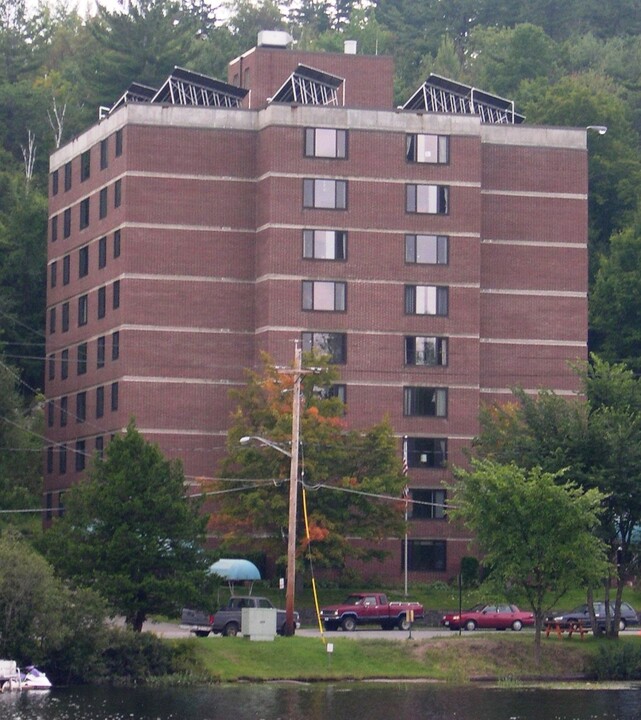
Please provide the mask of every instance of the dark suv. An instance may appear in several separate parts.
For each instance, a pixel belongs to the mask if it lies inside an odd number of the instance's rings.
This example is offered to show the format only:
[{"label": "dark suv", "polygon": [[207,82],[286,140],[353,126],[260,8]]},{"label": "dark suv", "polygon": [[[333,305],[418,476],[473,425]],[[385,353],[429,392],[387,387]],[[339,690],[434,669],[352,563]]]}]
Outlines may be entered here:
[{"label": "dark suv", "polygon": [[[567,612],[548,617],[546,621],[560,624],[563,626],[571,626],[580,623],[585,628],[591,627],[591,624],[587,602]],[[635,610],[626,602],[621,602],[621,615],[619,625],[619,630],[624,630],[627,626],[639,624],[638,616]],[[601,628],[605,628],[606,619],[605,608],[605,602],[595,602],[594,606],[597,624]],[[610,602],[610,618],[614,618],[614,602]]]}]

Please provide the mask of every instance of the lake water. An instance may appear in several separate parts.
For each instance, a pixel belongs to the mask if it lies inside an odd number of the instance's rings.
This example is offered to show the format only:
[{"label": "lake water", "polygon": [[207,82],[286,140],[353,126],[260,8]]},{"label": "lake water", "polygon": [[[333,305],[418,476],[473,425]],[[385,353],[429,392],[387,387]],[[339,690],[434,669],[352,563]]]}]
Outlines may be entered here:
[{"label": "lake water", "polygon": [[614,689],[527,689],[475,687],[453,687],[424,683],[399,683],[276,684],[237,684],[203,688],[135,689],[101,688],[58,689],[45,693],[0,694],[0,720],[349,720],[639,720],[641,716],[641,686],[630,686]]}]

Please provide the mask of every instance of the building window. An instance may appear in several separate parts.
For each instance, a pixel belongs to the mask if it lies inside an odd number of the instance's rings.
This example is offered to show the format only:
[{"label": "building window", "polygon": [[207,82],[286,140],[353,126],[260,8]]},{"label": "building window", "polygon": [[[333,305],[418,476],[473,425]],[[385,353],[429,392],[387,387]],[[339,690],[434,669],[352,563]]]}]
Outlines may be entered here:
[{"label": "building window", "polygon": [[86,444],[84,440],[77,440],[75,446],[75,470],[79,472],[85,469],[86,461]]},{"label": "building window", "polygon": [[304,179],[303,196],[304,194],[303,204],[305,208],[336,209],[346,209],[347,205],[347,182],[343,180],[323,179]]},{"label": "building window", "polygon": [[69,237],[71,233],[71,208],[64,209],[63,218],[63,236],[65,239]]},{"label": "building window", "polygon": [[88,320],[88,295],[83,295],[78,298],[78,326],[82,326],[86,324]]},{"label": "building window", "polygon": [[121,248],[121,230],[115,230],[113,238],[113,257],[116,258],[120,256]]},{"label": "building window", "polygon": [[80,181],[83,182],[88,179],[89,179],[90,175],[91,166],[90,165],[91,158],[90,149],[81,154],[80,159]]},{"label": "building window", "polygon": [[106,288],[107,287],[103,286],[98,289],[98,300],[97,315],[98,319],[105,317],[106,309]]},{"label": "building window", "polygon": [[448,314],[448,288],[428,285],[409,285],[405,287],[405,313],[408,314],[445,316]]},{"label": "building window", "polygon": [[61,351],[61,379],[63,380],[67,379],[68,375],[69,367],[69,351],[70,350],[66,349]]},{"label": "building window", "polygon": [[87,366],[88,348],[87,343],[80,343],[77,348],[77,374],[80,375],[87,373]]},{"label": "building window", "polygon": [[406,211],[410,213],[431,214],[448,214],[449,210],[449,188],[445,186],[426,184],[410,184],[406,186]]},{"label": "building window", "polygon": [[107,258],[107,239],[105,235],[99,239],[98,246],[98,268],[101,269],[106,266]]},{"label": "building window", "polygon": [[122,182],[120,179],[115,182],[114,187],[114,208],[120,207],[122,200]]},{"label": "building window", "polygon": [[47,423],[48,427],[53,427],[54,423],[54,412],[55,410],[53,401],[47,401]]},{"label": "building window", "polygon": [[69,310],[69,304],[70,303],[66,302],[62,304],[61,323],[61,328],[63,333],[69,331],[69,317],[70,319]]},{"label": "building window", "polygon": [[414,488],[410,489],[412,502],[410,505],[410,519],[421,520],[445,519],[445,505],[446,495],[445,490],[437,489],[423,489]]},{"label": "building window", "polygon": [[105,218],[107,214],[108,200],[108,189],[109,188],[105,187],[100,190],[99,197],[99,218],[101,219]]},{"label": "building window", "polygon": [[104,386],[98,386],[96,389],[96,418],[101,418],[104,414]]},{"label": "building window", "polygon": [[52,445],[47,448],[47,473],[49,474],[53,473],[54,457],[54,450]]},{"label": "building window", "polygon": [[347,256],[347,233],[343,231],[323,230],[303,230],[303,257],[311,259],[345,260]]},{"label": "building window", "polygon": [[116,131],[115,136],[115,157],[121,156],[123,151],[123,133],[122,129]]},{"label": "building window", "polygon": [[64,167],[64,191],[66,192],[70,190],[72,186],[72,167],[71,162],[67,162]]},{"label": "building window", "polygon": [[97,354],[97,368],[102,368],[105,364],[105,354],[106,340],[105,336],[101,336],[97,338],[97,344],[96,348]]},{"label": "building window", "polygon": [[305,155],[309,157],[338,158],[347,158],[347,130],[324,128],[307,128],[305,131]]},{"label": "building window", "polygon": [[447,356],[448,342],[447,338],[428,336],[405,336],[405,365],[434,366],[446,366],[448,361]]},{"label": "building window", "polygon": [[62,445],[59,449],[59,474],[65,474],[67,470],[67,449],[66,445]]},{"label": "building window", "polygon": [[50,354],[48,357],[48,380],[55,380],[55,354]]},{"label": "building window", "polygon": [[448,237],[435,235],[405,235],[405,260],[407,263],[428,264],[448,264]]},{"label": "building window", "polygon": [[346,363],[346,344],[347,337],[345,333],[327,332],[302,332],[302,350],[305,352],[313,352],[324,355],[328,355],[332,364],[342,364]]},{"label": "building window", "polygon": [[51,242],[56,242],[58,238],[58,216],[53,216],[51,219],[50,226],[51,238]]},{"label": "building window", "polygon": [[421,387],[404,387],[404,402],[403,411],[405,416],[438,417],[447,417],[447,388]]},{"label": "building window", "polygon": [[50,266],[50,287],[55,288],[57,284],[57,261],[53,261]]},{"label": "building window", "polygon": [[347,390],[347,386],[344,384],[332,384],[332,385],[321,387],[314,387],[314,394],[321,398],[326,399],[336,398],[340,399],[343,404],[346,404],[347,400],[346,396]]},{"label": "building window", "polygon": [[120,305],[120,281],[116,280],[113,284],[113,310],[118,309]]},{"label": "building window", "polygon": [[84,423],[86,419],[86,392],[83,391],[76,394],[76,423]]},{"label": "building window", "polygon": [[65,507],[64,504],[64,500],[65,492],[61,490],[58,494],[58,516],[60,517],[64,516]]},{"label": "building window", "polygon": [[405,439],[406,445],[406,454],[408,467],[413,468],[440,468],[444,466],[447,461],[447,438],[431,438],[409,437]]},{"label": "building window", "polygon": [[63,259],[62,277],[63,285],[69,284],[70,280],[70,255],[63,256]]},{"label": "building window", "polygon": [[[422,540],[414,539],[408,541],[407,568],[410,571],[446,571],[446,542],[443,540]],[[400,556],[404,559],[404,551]]]},{"label": "building window", "polygon": [[104,455],[104,436],[96,436],[95,441],[95,450],[101,460]]},{"label": "building window", "polygon": [[449,157],[449,138],[446,136],[442,136],[431,134],[408,134],[406,137],[406,157],[409,162],[424,163],[448,163]]},{"label": "building window", "polygon": [[100,143],[100,168],[105,170],[108,166],[108,139],[103,139]]},{"label": "building window", "polygon": [[60,400],[60,426],[64,428],[67,424],[68,410],[68,396],[63,396]]},{"label": "building window", "polygon": [[53,196],[57,195],[59,191],[59,174],[57,169],[51,173],[51,192]]},{"label": "building window", "polygon": [[89,246],[85,246],[79,249],[79,279],[87,275],[89,271]]},{"label": "building window", "polygon": [[303,281],[302,286],[302,305],[304,310],[331,311],[344,311],[346,308],[346,282],[320,281]]},{"label": "building window", "polygon": [[88,227],[90,219],[90,198],[86,198],[80,202],[79,227],[79,229],[82,230]]},{"label": "building window", "polygon": [[52,307],[49,311],[49,333],[53,335],[56,331],[56,308]]},{"label": "building window", "polygon": [[111,357],[112,361],[119,360],[119,331],[115,331],[112,335],[112,352]]},{"label": "building window", "polygon": [[119,386],[118,382],[111,383],[111,411],[118,411],[119,397]]}]

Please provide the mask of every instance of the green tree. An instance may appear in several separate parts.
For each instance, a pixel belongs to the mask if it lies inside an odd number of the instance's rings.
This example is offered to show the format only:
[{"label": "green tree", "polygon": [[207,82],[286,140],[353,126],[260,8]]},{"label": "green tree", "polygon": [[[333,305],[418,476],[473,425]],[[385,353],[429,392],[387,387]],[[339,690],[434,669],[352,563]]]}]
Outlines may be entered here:
[{"label": "green tree", "polygon": [[3,330],[0,338],[8,347],[7,353],[13,355],[16,363],[22,370],[22,380],[29,395],[44,388],[43,367],[44,331],[42,327],[44,314],[46,285],[46,250],[47,200],[43,194],[25,183],[25,178],[15,173],[0,173],[0,186],[4,186],[6,193],[0,204],[0,318]]},{"label": "green tree", "polygon": [[535,616],[535,650],[537,663],[540,659],[541,631],[545,615],[567,591],[578,586],[597,582],[603,577],[607,565],[604,544],[596,534],[604,495],[595,489],[583,490],[573,483],[564,481],[564,473],[546,473],[536,466],[526,470],[513,464],[503,465],[487,460],[473,462],[471,471],[459,469],[455,471],[457,482],[452,489],[454,509],[451,513],[454,518],[459,518],[473,531],[485,558],[485,563],[492,568],[492,579],[502,587],[520,591],[524,594]]},{"label": "green tree", "polygon": [[[307,363],[324,369],[304,379],[301,418],[301,456],[302,478],[307,490],[311,546],[299,531],[299,556],[311,556],[318,565],[342,569],[348,557],[381,558],[384,554],[370,542],[366,548],[352,538],[379,540],[402,533],[402,510],[392,499],[400,498],[404,481],[391,428],[385,421],[364,432],[347,429],[343,415],[345,406],[337,397],[331,397],[329,391],[336,379],[336,371],[321,359],[308,356]],[[241,436],[259,436],[277,443],[287,443],[292,436],[291,375],[280,373],[266,358],[265,373],[250,373],[246,387],[234,393],[238,405],[228,436],[228,456],[223,464],[222,478],[250,478],[253,482],[225,480],[221,485],[229,493],[223,495],[221,512],[211,519],[218,534],[225,532],[226,543],[236,551],[240,547],[268,552],[282,562],[285,557],[289,493],[290,458],[268,447],[240,445]]]},{"label": "green tree", "polygon": [[486,28],[478,26],[472,31],[468,44],[469,55],[475,59],[471,62],[472,80],[474,85],[507,98],[514,97],[522,81],[539,78],[554,79],[556,75],[556,57],[558,50],[555,44],[540,27],[529,24],[522,24],[512,28]]},{"label": "green tree", "polygon": [[312,27],[304,24],[291,28],[297,37],[297,48],[312,51],[343,52],[345,40],[353,40],[357,42],[358,52],[372,55],[389,54],[393,48],[392,36],[377,22],[373,8],[353,8],[349,16],[349,21],[341,25],[340,29],[330,29],[320,33]]},{"label": "green tree", "polygon": [[202,549],[206,518],[199,513],[199,506],[186,497],[185,479],[179,463],[165,460],[158,448],[147,442],[131,421],[125,434],[114,438],[108,446],[104,460],[97,459],[87,481],[71,489],[65,496],[65,516],[55,522],[46,539],[49,556],[57,569],[80,585],[93,588],[107,600],[114,613],[124,615],[128,625],[138,632],[151,612],[175,615],[183,603],[204,600],[208,587],[208,560]]},{"label": "green tree", "polygon": [[[19,373],[0,353],[0,509],[7,511],[38,508],[42,500],[42,445],[41,438],[43,426],[42,413],[36,401],[27,400],[18,390],[19,380]],[[25,529],[29,527],[35,531],[40,517],[36,515],[7,512],[0,515],[0,526],[19,525]]]},{"label": "green tree", "polygon": [[614,578],[616,587],[614,628],[618,628],[619,610],[625,583],[635,568],[634,534],[641,524],[641,387],[637,376],[626,365],[609,363],[593,355],[592,361],[582,374],[590,411],[590,432],[593,448],[589,469],[589,483],[607,494],[602,525],[602,536],[607,543],[614,577],[608,577],[605,584],[606,597]]},{"label": "green tree", "polygon": [[529,122],[547,125],[585,127],[592,125],[604,125],[608,127],[608,133],[602,136],[590,132],[588,136],[589,189],[588,202],[589,216],[590,270],[592,279],[596,273],[601,255],[607,254],[610,237],[634,220],[639,201],[639,187],[641,183],[641,156],[639,152],[639,139],[632,126],[630,110],[620,96],[620,89],[609,78],[591,73],[581,75],[565,76],[552,86],[541,80],[522,83],[516,102],[526,115]]},{"label": "green tree", "polygon": [[155,87],[165,80],[176,65],[188,66],[199,50],[197,44],[200,24],[199,15],[193,13],[178,0],[134,0],[129,3],[128,12],[117,11],[112,12],[98,3],[98,16],[90,22],[90,28],[97,43],[97,52],[85,59],[85,80],[100,104],[109,105],[116,101],[133,81]]},{"label": "green tree", "polygon": [[602,357],[610,362],[622,362],[637,373],[641,372],[641,221],[637,220],[633,225],[616,234],[611,238],[609,255],[602,256],[591,295],[589,308],[590,314],[591,345]]},{"label": "green tree", "polygon": [[613,579],[616,586],[614,626],[608,629],[609,634],[616,634],[620,604],[625,583],[634,566],[634,531],[641,522],[641,386],[631,370],[620,364],[612,365],[593,355],[588,366],[579,369],[583,384],[583,398],[570,401],[548,391],[532,397],[519,390],[515,391],[515,402],[485,408],[481,415],[481,431],[473,446],[477,457],[530,469],[538,467],[549,473],[564,471],[564,477],[586,489],[597,489],[605,495],[598,535],[606,544],[610,565],[604,577],[606,598]]},{"label": "green tree", "polygon": [[62,681],[83,677],[88,667],[100,657],[95,648],[100,648],[105,632],[105,604],[91,591],[70,591],[54,574],[53,569],[41,555],[15,532],[7,531],[0,536],[0,655],[18,660],[19,664],[34,663],[46,663],[49,671]]}]

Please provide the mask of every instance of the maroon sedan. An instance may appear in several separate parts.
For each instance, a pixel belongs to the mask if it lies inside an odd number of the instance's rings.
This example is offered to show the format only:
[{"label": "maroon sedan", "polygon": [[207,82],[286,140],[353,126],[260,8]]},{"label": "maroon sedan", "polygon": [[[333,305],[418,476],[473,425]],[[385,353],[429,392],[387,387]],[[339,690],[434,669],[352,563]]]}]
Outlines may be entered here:
[{"label": "maroon sedan", "polygon": [[520,631],[523,626],[534,626],[534,613],[521,611],[516,605],[504,604],[493,605],[489,604],[479,604],[461,613],[451,613],[443,616],[441,624],[453,630],[463,629],[467,630],[486,629],[504,630],[510,628],[515,631]]}]

